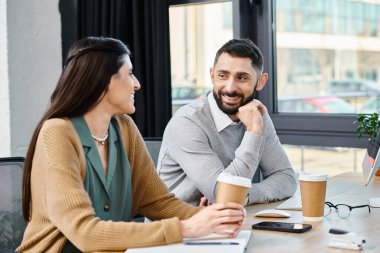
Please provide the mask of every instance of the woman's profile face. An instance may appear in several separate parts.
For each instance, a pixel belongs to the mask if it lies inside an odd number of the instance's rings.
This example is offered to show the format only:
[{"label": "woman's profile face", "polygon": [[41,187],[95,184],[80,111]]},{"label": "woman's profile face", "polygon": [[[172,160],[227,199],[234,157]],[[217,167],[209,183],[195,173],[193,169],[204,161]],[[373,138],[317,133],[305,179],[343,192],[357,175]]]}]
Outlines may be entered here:
[{"label": "woman's profile face", "polygon": [[112,114],[131,114],[135,112],[134,99],[135,91],[140,89],[140,84],[134,75],[132,71],[133,69],[132,64],[128,55],[124,56],[124,64],[120,68],[118,72],[112,76],[109,84],[108,89],[103,99],[107,103],[110,110]]}]

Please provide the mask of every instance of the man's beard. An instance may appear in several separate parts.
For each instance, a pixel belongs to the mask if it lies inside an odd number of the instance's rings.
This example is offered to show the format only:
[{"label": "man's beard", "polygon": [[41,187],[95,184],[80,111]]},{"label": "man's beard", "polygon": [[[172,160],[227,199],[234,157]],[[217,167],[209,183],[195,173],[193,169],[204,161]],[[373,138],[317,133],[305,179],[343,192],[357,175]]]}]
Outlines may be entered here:
[{"label": "man's beard", "polygon": [[[250,95],[246,98],[244,98],[244,95],[235,91],[236,92],[229,93],[225,91],[219,90],[217,94],[214,90],[213,93],[214,97],[219,108],[222,111],[226,114],[229,115],[235,115],[240,107],[245,105],[253,100],[255,95],[255,90],[253,91],[251,95]],[[223,94],[224,95],[226,95],[230,97],[237,97],[241,98],[241,99],[240,103],[235,106],[231,107],[230,106],[228,107],[224,106],[222,99]]]}]

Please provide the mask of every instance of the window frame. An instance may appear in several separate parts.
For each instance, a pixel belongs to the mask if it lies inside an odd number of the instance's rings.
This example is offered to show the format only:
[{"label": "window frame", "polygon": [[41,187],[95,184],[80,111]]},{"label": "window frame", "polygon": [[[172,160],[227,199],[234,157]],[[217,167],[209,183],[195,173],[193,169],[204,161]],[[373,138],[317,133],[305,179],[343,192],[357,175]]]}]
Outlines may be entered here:
[{"label": "window frame", "polygon": [[[356,115],[322,114],[318,113],[314,114],[298,113],[278,113],[276,100],[277,96],[276,91],[276,50],[274,25],[275,23],[275,0],[230,0],[233,5],[233,34],[234,38],[248,38],[255,42],[261,50],[264,56],[265,61],[263,70],[269,74],[269,79],[267,84],[263,91],[258,94],[258,99],[264,103],[273,122],[278,135],[283,144],[315,146],[342,147],[350,147],[363,148],[368,146],[368,138],[358,138],[356,131],[357,126],[356,121]],[[168,11],[170,6],[179,5],[211,3],[220,2],[226,2],[227,0],[216,1],[214,0],[168,0]]]},{"label": "window frame", "polygon": [[245,20],[243,16],[240,19],[240,26],[243,26],[242,31],[248,30],[249,34],[242,33],[240,37],[248,37],[256,43],[263,53],[265,60],[264,69],[269,75],[269,80],[264,90],[260,92],[258,98],[266,105],[273,122],[278,135],[283,144],[318,146],[341,147],[353,147],[360,148],[367,147],[368,143],[368,139],[364,137],[359,139],[356,132],[357,123],[354,124],[357,115],[322,114],[290,113],[281,113],[277,112],[276,75],[276,67],[275,20],[275,0],[271,0],[265,1],[257,0],[252,2],[253,6],[249,9],[253,10],[250,16],[257,18],[255,22],[256,26],[251,31],[246,27],[249,21]]}]

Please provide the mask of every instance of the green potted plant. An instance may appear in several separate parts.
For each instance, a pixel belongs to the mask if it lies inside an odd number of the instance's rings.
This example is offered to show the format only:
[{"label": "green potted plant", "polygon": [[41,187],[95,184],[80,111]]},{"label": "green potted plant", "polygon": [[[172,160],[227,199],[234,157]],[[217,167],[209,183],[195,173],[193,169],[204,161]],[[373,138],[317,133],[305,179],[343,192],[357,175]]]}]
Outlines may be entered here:
[{"label": "green potted plant", "polygon": [[379,113],[375,112],[371,114],[359,114],[357,117],[357,121],[354,122],[354,123],[358,122],[359,124],[358,129],[357,127],[357,132],[360,138],[363,134],[367,135],[369,139],[375,139],[377,136],[377,132],[380,126]]},{"label": "green potted plant", "polygon": [[[376,139],[378,132],[379,127],[380,129],[380,124],[379,113],[375,112],[371,114],[358,114],[357,119],[354,123],[358,122],[359,124],[357,131],[359,137],[366,135],[369,139],[370,142],[373,142],[373,146],[377,145],[376,143]],[[376,176],[380,176],[380,169],[376,172]]]}]

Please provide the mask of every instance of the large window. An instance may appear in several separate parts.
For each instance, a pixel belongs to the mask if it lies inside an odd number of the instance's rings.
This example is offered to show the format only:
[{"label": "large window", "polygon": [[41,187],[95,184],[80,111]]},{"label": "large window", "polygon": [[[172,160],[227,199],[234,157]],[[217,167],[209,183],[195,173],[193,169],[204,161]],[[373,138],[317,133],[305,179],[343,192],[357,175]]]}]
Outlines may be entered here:
[{"label": "large window", "polygon": [[266,52],[273,51],[270,67],[274,78],[271,88],[273,99],[264,98],[271,106],[272,117],[283,142],[298,145],[286,145],[285,149],[295,169],[310,171],[324,171],[332,175],[346,171],[360,171],[365,149],[347,148],[340,147],[365,147],[368,140],[356,138],[354,122],[357,113],[371,113],[380,109],[380,1],[324,0],[275,0],[267,2],[265,15],[258,19],[262,21],[270,19],[266,28],[273,29],[269,36],[273,44]]},{"label": "large window", "polygon": [[[211,88],[209,72],[216,50],[225,42],[233,37],[249,38],[257,44],[263,53],[265,60],[264,71],[268,73],[270,78],[264,90],[259,93],[259,98],[267,107],[282,143],[296,171],[323,171],[332,176],[347,171],[360,171],[368,139],[357,137],[354,123],[357,113],[370,112],[380,109],[380,100],[376,94],[380,89],[380,1],[328,0],[275,0],[261,1],[235,0],[219,2],[210,1],[173,1],[169,9],[170,19],[170,37],[173,113],[182,105],[191,101]],[[184,2],[188,5],[177,5]]]},{"label": "large window", "polygon": [[216,51],[227,41],[233,38],[232,7],[232,2],[222,2],[218,3],[208,3],[185,5],[174,5],[169,8],[170,36],[171,72],[172,94],[172,114],[180,107],[203,95],[211,88],[211,84],[209,70],[213,63]]},{"label": "large window", "polygon": [[351,114],[364,112],[368,113],[379,109],[380,103],[380,1],[325,0],[276,0],[275,10],[276,66],[278,112]]},{"label": "large window", "polygon": [[[376,55],[379,51],[373,40],[379,41],[379,33],[369,26],[369,30],[360,30],[361,25],[360,18],[364,17],[373,21],[378,12],[370,15],[365,11],[379,5],[380,1],[318,0],[271,0],[267,1],[254,1],[250,13],[240,19],[242,28],[250,26],[245,24],[254,24],[254,28],[241,35],[248,36],[254,40],[263,52],[265,59],[265,71],[269,73],[270,79],[265,89],[259,95],[259,99],[267,106],[281,141],[286,144],[313,146],[346,147],[365,147],[369,141],[364,138],[358,138],[356,132],[357,125],[354,124],[358,112],[365,112],[364,105],[373,101],[371,106],[376,106],[376,99],[372,97],[380,86],[377,72],[380,68],[376,67],[380,60]],[[364,88],[351,88],[357,90],[351,92],[347,88],[340,88],[345,81],[350,82],[350,87],[359,84]],[[349,7],[355,1],[355,8]],[[375,87],[373,92],[368,87]],[[363,8],[364,12],[359,14]],[[371,63],[367,62],[371,58]]]}]

